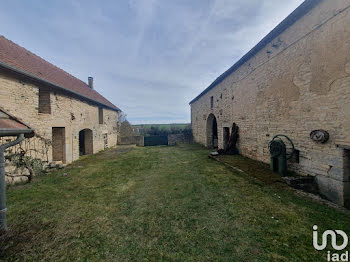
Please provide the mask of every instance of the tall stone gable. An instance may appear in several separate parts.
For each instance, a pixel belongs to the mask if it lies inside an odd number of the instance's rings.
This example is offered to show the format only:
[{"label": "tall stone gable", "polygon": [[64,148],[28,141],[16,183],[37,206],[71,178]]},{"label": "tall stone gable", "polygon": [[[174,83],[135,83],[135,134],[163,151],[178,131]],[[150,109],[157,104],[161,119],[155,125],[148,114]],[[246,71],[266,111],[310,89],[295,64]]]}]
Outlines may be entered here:
[{"label": "tall stone gable", "polygon": [[[239,151],[245,156],[268,163],[270,159],[268,144],[272,137],[278,134],[283,134],[290,137],[299,153],[299,163],[288,162],[289,169],[301,174],[316,176],[321,194],[335,202],[349,207],[350,197],[349,171],[350,161],[350,54],[350,0],[335,0],[333,1],[307,1],[303,3],[318,2],[282,32],[276,34],[256,53],[223,77],[214,85],[201,94],[191,102],[191,117],[194,140],[204,145],[208,145],[207,119],[211,113],[217,118],[219,148],[223,148],[223,129],[235,123],[240,127]],[[310,132],[319,129],[326,130],[330,135],[327,143],[317,143],[310,139]],[[302,12],[301,8],[295,12]]]}]

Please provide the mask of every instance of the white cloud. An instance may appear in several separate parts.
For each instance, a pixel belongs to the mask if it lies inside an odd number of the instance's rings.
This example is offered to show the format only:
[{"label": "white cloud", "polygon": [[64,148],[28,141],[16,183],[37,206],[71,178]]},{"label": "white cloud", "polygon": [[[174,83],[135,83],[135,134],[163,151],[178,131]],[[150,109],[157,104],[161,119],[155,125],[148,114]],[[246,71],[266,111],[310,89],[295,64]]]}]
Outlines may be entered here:
[{"label": "white cloud", "polygon": [[1,34],[83,80],[92,75],[96,80],[96,89],[128,114],[129,119],[133,122],[190,122],[190,115],[188,102],[201,92],[217,77],[247,52],[295,8],[303,1],[301,0],[282,1],[278,0],[261,1],[257,0],[176,0],[172,1],[148,0],[111,1],[76,0],[46,1],[35,0],[22,2],[9,0],[3,0],[0,12]]}]

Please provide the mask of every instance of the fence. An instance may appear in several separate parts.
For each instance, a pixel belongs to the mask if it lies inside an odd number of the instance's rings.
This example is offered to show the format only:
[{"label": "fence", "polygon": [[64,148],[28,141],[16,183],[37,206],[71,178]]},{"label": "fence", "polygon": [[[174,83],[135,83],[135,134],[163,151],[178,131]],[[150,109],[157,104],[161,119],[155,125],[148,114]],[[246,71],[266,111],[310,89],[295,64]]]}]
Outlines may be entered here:
[{"label": "fence", "polygon": [[168,136],[147,136],[145,137],[144,138],[144,146],[151,146],[164,145],[168,145]]},{"label": "fence", "polygon": [[169,134],[168,137],[168,145],[174,145],[184,143],[191,143],[193,142],[193,138],[192,134],[185,134],[181,133],[179,134]]},{"label": "fence", "polygon": [[144,146],[144,137],[142,136],[130,136],[124,137],[122,136],[118,136],[118,145],[127,145],[136,144],[138,146]]}]

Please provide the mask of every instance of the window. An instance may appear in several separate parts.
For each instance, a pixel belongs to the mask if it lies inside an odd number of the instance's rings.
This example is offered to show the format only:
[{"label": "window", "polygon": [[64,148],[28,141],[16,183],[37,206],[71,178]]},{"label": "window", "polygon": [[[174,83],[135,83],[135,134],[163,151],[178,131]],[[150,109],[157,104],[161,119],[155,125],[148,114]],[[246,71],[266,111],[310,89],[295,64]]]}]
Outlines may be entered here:
[{"label": "window", "polygon": [[47,114],[51,114],[50,98],[50,94],[49,90],[41,88],[39,88],[39,103],[38,112],[41,113]]},{"label": "window", "polygon": [[100,111],[98,111],[99,115],[98,118],[99,116],[99,124],[103,124],[104,123],[103,114],[103,108],[101,107],[100,106],[98,110]]},{"label": "window", "polygon": [[210,105],[212,109],[214,106],[214,98],[212,95],[210,98]]}]

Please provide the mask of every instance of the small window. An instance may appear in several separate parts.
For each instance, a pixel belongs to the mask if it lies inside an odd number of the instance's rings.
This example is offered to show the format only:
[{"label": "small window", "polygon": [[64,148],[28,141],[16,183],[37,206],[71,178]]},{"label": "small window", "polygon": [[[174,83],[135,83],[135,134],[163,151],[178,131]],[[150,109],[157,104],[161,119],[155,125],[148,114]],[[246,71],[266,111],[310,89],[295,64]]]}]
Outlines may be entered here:
[{"label": "small window", "polygon": [[103,114],[103,108],[101,107],[99,107],[99,113],[98,111],[99,115],[99,124],[103,124],[104,123]]},{"label": "small window", "polygon": [[38,112],[40,113],[47,114],[51,114],[50,98],[50,94],[49,90],[41,88],[39,88],[39,101]]},{"label": "small window", "polygon": [[214,98],[212,95],[210,98],[210,105],[212,109],[214,106]]}]

